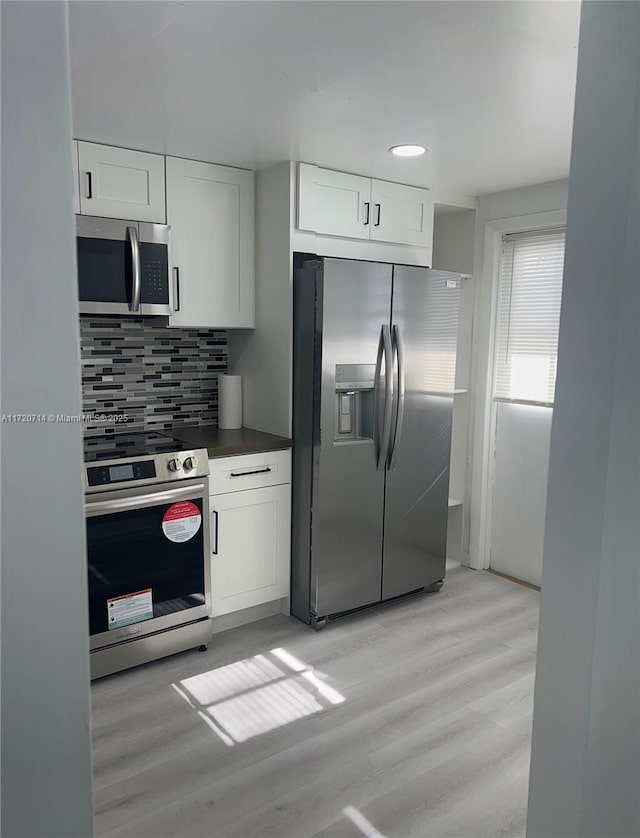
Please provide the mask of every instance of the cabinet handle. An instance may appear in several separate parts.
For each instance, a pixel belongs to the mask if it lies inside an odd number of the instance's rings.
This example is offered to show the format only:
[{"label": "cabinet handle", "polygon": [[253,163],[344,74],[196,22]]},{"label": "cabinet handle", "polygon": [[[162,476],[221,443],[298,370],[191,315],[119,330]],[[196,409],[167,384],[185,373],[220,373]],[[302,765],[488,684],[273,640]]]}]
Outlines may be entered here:
[{"label": "cabinet handle", "polygon": [[267,473],[271,472],[273,470],[269,467],[265,467],[267,468],[237,473],[230,472],[230,477],[234,478]]},{"label": "cabinet handle", "polygon": [[365,226],[369,225],[370,217],[370,203],[365,201],[364,205],[366,214],[364,222],[364,226]]},{"label": "cabinet handle", "polygon": [[211,551],[213,555],[218,555],[218,531],[219,527],[218,516],[218,512],[215,510],[212,511],[212,516],[215,515],[215,536],[214,545]]},{"label": "cabinet handle", "polygon": [[86,173],[87,183],[87,196],[86,194],[87,199],[92,199],[92,175],[91,171],[87,171]]},{"label": "cabinet handle", "polygon": [[375,221],[374,226],[380,226],[381,214],[381,204],[376,202],[375,207],[377,211],[377,220]]},{"label": "cabinet handle", "polygon": [[180,282],[179,267],[175,267],[173,268],[175,280],[175,300],[174,311],[176,312],[180,311]]}]

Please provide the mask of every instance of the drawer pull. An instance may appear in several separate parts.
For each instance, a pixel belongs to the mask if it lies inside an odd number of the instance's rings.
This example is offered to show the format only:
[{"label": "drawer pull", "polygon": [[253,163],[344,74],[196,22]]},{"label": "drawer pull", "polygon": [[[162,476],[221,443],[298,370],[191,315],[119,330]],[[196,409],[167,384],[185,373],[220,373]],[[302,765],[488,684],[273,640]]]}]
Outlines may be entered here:
[{"label": "drawer pull", "polygon": [[273,470],[269,467],[266,468],[238,473],[234,472],[230,472],[230,476],[234,478],[260,474],[270,473]]}]

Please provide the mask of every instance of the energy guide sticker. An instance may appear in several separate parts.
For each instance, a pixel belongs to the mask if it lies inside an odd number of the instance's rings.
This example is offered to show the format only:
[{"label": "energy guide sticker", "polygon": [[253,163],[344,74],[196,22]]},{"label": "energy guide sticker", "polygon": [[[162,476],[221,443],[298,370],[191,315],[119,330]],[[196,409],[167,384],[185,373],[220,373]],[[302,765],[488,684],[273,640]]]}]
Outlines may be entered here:
[{"label": "energy guide sticker", "polygon": [[107,599],[107,611],[108,629],[113,630],[133,623],[140,622],[153,617],[152,589],[146,589],[137,592]]},{"label": "energy guide sticker", "polygon": [[195,536],[199,530],[202,522],[202,517],[199,509],[196,505],[189,501],[183,501],[174,504],[168,508],[164,514],[162,521],[162,529],[167,539],[173,542],[178,543],[186,542]]}]

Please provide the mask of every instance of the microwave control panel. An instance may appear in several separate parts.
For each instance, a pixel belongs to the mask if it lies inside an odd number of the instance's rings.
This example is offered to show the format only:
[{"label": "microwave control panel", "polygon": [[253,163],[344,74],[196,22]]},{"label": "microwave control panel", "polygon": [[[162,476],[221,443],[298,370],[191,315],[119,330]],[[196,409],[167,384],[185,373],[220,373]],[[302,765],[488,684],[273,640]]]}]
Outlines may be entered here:
[{"label": "microwave control panel", "polygon": [[166,304],[169,298],[168,248],[166,244],[140,242],[142,283],[141,296],[141,302],[151,304]]}]

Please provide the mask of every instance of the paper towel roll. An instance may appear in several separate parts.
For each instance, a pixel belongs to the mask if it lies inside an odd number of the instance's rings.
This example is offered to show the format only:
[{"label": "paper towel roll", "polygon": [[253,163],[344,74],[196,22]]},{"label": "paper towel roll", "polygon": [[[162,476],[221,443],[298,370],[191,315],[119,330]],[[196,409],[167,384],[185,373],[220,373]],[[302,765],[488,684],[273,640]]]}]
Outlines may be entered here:
[{"label": "paper towel roll", "polygon": [[240,375],[219,374],[218,379],[218,393],[219,415],[218,424],[220,429],[237,429],[242,427],[242,379]]}]

